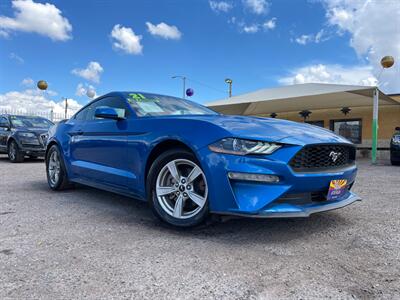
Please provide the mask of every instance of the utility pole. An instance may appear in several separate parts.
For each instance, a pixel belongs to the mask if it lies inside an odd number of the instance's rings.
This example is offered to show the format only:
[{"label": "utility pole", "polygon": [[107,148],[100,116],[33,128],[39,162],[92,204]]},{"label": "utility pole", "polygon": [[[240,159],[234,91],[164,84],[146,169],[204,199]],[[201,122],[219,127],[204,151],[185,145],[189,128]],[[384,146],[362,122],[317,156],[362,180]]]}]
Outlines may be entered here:
[{"label": "utility pole", "polygon": [[229,86],[228,93],[229,98],[232,97],[232,79],[226,78],[225,81]]},{"label": "utility pole", "polygon": [[68,100],[69,99],[65,98],[65,119],[67,119],[67,115],[68,105]]},{"label": "utility pole", "polygon": [[172,79],[181,78],[183,83],[183,91],[182,98],[185,99],[186,97],[186,79],[188,79],[184,76],[178,75],[174,75],[176,76],[172,76]]}]

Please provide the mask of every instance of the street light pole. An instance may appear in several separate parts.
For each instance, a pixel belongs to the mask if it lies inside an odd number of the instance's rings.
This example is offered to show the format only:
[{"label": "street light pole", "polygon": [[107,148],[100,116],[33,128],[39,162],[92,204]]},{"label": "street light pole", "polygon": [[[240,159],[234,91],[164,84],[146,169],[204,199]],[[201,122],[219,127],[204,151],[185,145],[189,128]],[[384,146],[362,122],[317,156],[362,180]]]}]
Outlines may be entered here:
[{"label": "street light pole", "polygon": [[183,94],[182,98],[185,99],[186,97],[186,93],[185,95],[186,89],[186,79],[188,79],[184,76],[178,75],[174,76],[172,76],[172,79],[179,78],[181,78],[183,83]]},{"label": "street light pole", "polygon": [[380,73],[377,79],[377,85],[375,88],[373,96],[373,109],[372,132],[372,151],[371,156],[372,160],[372,164],[376,164],[377,160],[378,137],[378,131],[379,127],[378,123],[379,107],[379,87],[378,89],[380,77],[384,69],[386,69],[391,68],[394,64],[394,58],[391,56],[384,56],[381,60],[382,71]]},{"label": "street light pole", "polygon": [[67,115],[68,105],[68,98],[65,98],[65,119],[67,119]]},{"label": "street light pole", "polygon": [[225,81],[229,86],[228,93],[229,98],[232,97],[232,81],[233,83],[232,79],[226,78]]}]

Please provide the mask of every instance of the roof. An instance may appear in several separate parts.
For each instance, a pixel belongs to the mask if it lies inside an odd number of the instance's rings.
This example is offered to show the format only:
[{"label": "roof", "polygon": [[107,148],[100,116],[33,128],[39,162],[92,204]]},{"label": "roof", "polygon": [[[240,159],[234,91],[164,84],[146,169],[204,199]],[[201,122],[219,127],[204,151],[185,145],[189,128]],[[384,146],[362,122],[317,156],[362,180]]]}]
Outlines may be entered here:
[{"label": "roof", "polygon": [[[253,92],[211,102],[205,105],[219,112],[227,114],[241,114],[245,115],[260,114],[296,111],[306,109],[325,109],[343,107],[349,107],[372,106],[372,100],[375,87],[369,86],[345,85],[314,83],[309,83],[305,84],[299,84],[259,90]],[[400,105],[400,101],[395,100],[380,91],[380,105]]]}]

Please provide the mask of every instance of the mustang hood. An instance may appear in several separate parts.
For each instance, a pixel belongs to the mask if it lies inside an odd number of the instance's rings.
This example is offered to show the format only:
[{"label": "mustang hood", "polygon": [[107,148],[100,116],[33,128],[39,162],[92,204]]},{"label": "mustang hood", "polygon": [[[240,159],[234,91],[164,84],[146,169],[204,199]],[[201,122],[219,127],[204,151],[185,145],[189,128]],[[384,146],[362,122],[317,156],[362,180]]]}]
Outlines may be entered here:
[{"label": "mustang hood", "polygon": [[341,137],[326,129],[307,124],[278,119],[240,116],[222,116],[207,117],[207,121],[212,123],[226,130],[234,137],[245,138],[259,140],[272,141],[291,144],[297,144],[301,145],[319,143],[343,143],[352,144],[346,139]]}]

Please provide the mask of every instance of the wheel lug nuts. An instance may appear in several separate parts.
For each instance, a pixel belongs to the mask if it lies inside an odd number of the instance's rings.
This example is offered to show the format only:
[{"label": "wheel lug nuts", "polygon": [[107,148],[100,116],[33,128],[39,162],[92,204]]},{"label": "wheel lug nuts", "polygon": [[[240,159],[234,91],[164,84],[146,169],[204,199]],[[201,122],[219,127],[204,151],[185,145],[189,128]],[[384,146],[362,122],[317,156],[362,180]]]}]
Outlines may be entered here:
[{"label": "wheel lug nuts", "polygon": [[179,184],[177,183],[176,182],[175,187],[179,187]]},{"label": "wheel lug nuts", "polygon": [[181,180],[182,183],[186,183],[186,180],[184,179]]},{"label": "wheel lug nuts", "polygon": [[191,188],[191,186],[189,185],[185,188],[188,190],[192,189]]},{"label": "wheel lug nuts", "polygon": [[179,190],[177,193],[176,191],[176,195],[179,195],[180,194]]},{"label": "wheel lug nuts", "polygon": [[183,196],[186,197],[189,195],[187,193],[183,193]]}]

